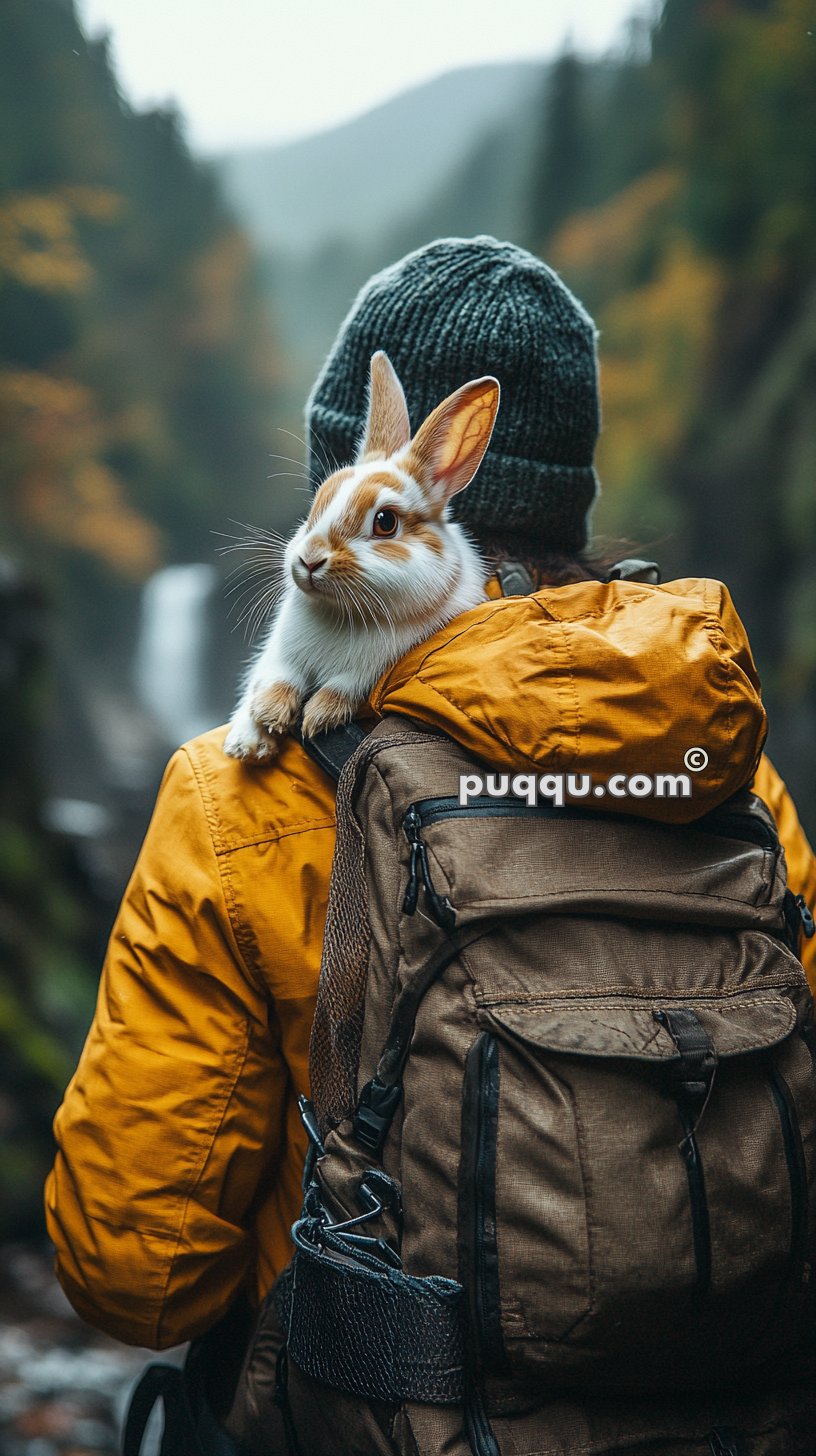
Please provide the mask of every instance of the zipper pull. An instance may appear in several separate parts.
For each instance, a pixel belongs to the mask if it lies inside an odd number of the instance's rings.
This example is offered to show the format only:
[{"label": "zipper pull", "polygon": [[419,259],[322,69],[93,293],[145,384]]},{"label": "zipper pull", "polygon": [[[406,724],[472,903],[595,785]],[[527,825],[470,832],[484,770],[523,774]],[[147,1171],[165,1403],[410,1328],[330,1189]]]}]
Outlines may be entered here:
[{"label": "zipper pull", "polygon": [[311,1100],[300,1094],[297,1099],[300,1116],[311,1145],[313,1146],[318,1157],[323,1157],[325,1153],[325,1148],[321,1138],[315,1110]]},{"label": "zipper pull", "polygon": [[800,894],[795,896],[795,902],[797,906],[801,920],[804,934],[807,939],[812,938],[816,932],[816,926],[813,915],[803,896]]},{"label": "zipper pull", "polygon": [[442,928],[450,933],[455,927],[456,920],[455,912],[448,899],[436,892],[431,876],[426,847],[421,835],[421,818],[415,805],[410,805],[402,823],[411,848],[409,878],[403,902],[403,913],[413,915],[417,907],[419,884],[419,869],[432,916]]},{"label": "zipper pull", "polygon": [[419,814],[413,804],[408,810],[402,823],[410,846],[409,877],[403,901],[402,909],[405,914],[413,915],[416,910],[418,897],[419,881],[417,870],[419,858],[421,839],[420,835],[421,821]]}]

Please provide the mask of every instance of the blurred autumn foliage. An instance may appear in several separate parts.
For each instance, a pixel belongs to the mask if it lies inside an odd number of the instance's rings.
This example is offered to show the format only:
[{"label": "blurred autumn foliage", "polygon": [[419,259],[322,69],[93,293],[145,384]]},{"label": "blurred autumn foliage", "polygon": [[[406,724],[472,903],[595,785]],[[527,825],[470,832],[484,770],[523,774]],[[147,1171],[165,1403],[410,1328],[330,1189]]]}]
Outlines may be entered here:
[{"label": "blurred autumn foliage", "polygon": [[60,0],[6,0],[0,11],[0,412],[3,530],[20,560],[35,560],[60,606],[93,583],[97,607],[115,602],[121,578],[140,583],[162,562],[208,553],[226,485],[235,508],[253,494],[268,453],[278,365],[246,240],[226,212],[208,169],[191,160],[172,112],[134,113],[117,91],[104,43],[85,41],[71,6]]},{"label": "blurred autumn foliage", "polygon": [[[816,413],[816,166],[816,28],[811,0],[667,0],[654,27],[633,21],[631,54],[620,62],[588,63],[567,52],[556,64],[545,98],[541,145],[531,191],[529,244],[557,267],[592,311],[599,325],[604,424],[597,463],[605,491],[594,520],[611,537],[622,536],[661,560],[665,575],[707,574],[725,580],[749,629],[771,722],[769,749],[791,785],[811,837],[816,829]],[[570,179],[563,194],[550,190],[554,175]]]},{"label": "blurred autumn foliage", "polygon": [[[47,818],[41,730],[51,723],[51,753],[98,752],[87,731],[102,681],[127,691],[141,584],[161,564],[213,557],[212,531],[245,511],[267,476],[279,366],[248,243],[224,208],[209,170],[191,160],[172,112],[134,113],[117,90],[105,44],[86,41],[70,0],[4,0],[0,8],[0,687],[3,697],[0,762],[0,1236],[38,1225],[41,1179],[51,1155],[48,1122],[75,1060],[92,1010],[102,936],[111,912],[67,838],[53,832]],[[73,685],[73,705],[57,694],[56,659]],[[103,762],[97,759],[101,796],[105,791]]]}]

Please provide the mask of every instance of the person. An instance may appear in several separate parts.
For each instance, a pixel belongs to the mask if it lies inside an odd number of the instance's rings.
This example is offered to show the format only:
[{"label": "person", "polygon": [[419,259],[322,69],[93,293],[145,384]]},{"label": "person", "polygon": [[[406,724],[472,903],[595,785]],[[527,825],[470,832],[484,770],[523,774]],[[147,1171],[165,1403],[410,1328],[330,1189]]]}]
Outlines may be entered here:
[{"label": "person", "polygon": [[[121,1340],[161,1350],[200,1336],[244,1304],[248,1321],[290,1259],[290,1228],[299,1211],[305,1139],[296,1097],[308,1093],[308,1052],[334,843],[335,784],[292,737],[273,766],[244,764],[223,754],[224,727],[181,747],[167,768],[148,831],[112,933],[93,1026],[54,1125],[58,1149],[46,1191],[47,1218],[61,1284],[81,1317]],[[446,731],[484,764],[646,775],[680,770],[686,750],[704,748],[708,766],[694,777],[693,798],[629,798],[625,812],[680,822],[704,814],[750,782],[772,811],[786,850],[790,888],[816,904],[816,862],[784,785],[762,752],[765,729],[758,679],[744,630],[724,585],[694,579],[656,585],[606,579],[608,565],[588,553],[590,514],[599,489],[593,461],[600,420],[595,327],[590,317],[551,268],[513,244],[482,238],[437,240],[372,278],[354,302],[306,406],[312,471],[352,460],[364,419],[369,360],[382,347],[403,379],[412,423],[465,380],[490,372],[501,380],[502,402],[490,449],[472,486],[454,501],[453,512],[492,563],[520,562],[532,576],[536,594],[503,601],[500,574],[490,578],[488,601],[414,649],[380,679],[365,710],[371,719],[393,712]],[[816,942],[803,950],[811,985],[816,985]],[[218,1414],[227,1410],[229,1391],[213,1400]]]}]

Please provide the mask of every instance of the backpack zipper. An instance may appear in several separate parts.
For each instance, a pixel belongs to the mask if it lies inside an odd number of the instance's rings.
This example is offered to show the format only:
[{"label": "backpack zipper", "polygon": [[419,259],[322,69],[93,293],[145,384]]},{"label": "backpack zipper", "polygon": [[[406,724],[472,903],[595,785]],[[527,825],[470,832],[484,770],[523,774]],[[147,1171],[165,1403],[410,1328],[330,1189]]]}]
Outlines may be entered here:
[{"label": "backpack zipper", "polygon": [[806,1165],[800,1127],[794,1100],[787,1082],[773,1067],[769,1072],[768,1077],[774,1102],[779,1117],[789,1178],[791,1207],[790,1269],[792,1274],[804,1260],[807,1235],[809,1207]]},{"label": "backpack zipper", "polygon": [[798,894],[793,898],[800,917],[805,938],[812,939],[816,931],[816,926],[813,915],[802,894]]},{"label": "backpack zipper", "polygon": [[[517,798],[500,798],[489,795],[477,795],[463,805],[455,795],[423,799],[411,804],[406,814],[417,813],[420,826],[446,819],[464,817],[520,817],[562,819],[595,819],[605,822],[623,821],[630,824],[637,817],[614,810],[593,809],[586,805],[538,803],[531,805]],[[770,826],[755,815],[715,811],[685,827],[700,831],[739,839],[766,849],[778,848],[778,840]]]},{"label": "backpack zipper", "polygon": [[484,1408],[481,1393],[475,1389],[467,1400],[465,1408],[465,1429],[472,1456],[502,1456]]},{"label": "backpack zipper", "polygon": [[512,816],[552,818],[577,816],[587,817],[587,810],[573,810],[570,805],[560,808],[547,804],[530,805],[518,799],[480,795],[473,798],[466,804],[461,804],[456,796],[437,797],[417,801],[410,806],[405,816],[415,813],[422,826],[445,819],[465,817],[505,817]]},{"label": "backpack zipper", "polygon": [[498,1046],[495,1036],[484,1032],[477,1045],[478,1088],[476,1110],[476,1150],[474,1188],[475,1310],[481,1365],[493,1371],[507,1362],[501,1332],[496,1217],[496,1176],[497,1130],[500,1079]]},{"label": "backpack zipper", "polygon": [[496,1215],[496,1161],[499,1094],[499,1050],[496,1038],[490,1032],[482,1032],[468,1054],[465,1076],[465,1118],[470,1117],[470,1144],[466,1196],[460,1207],[465,1243],[469,1248],[469,1273],[460,1275],[466,1279],[470,1300],[470,1386],[465,1404],[465,1428],[473,1456],[499,1456],[499,1449],[484,1407],[479,1380],[482,1371],[496,1372],[507,1365],[500,1324]]},{"label": "backpack zipper", "polygon": [[433,885],[428,861],[427,848],[421,834],[422,820],[418,805],[411,805],[404,816],[403,825],[410,847],[409,876],[402,907],[405,914],[412,915],[416,912],[420,877],[424,886],[431,913],[439,925],[447,931],[454,930],[456,921],[455,912],[447,897],[440,896]]},{"label": "backpack zipper", "polygon": [[801,960],[802,940],[803,934],[806,939],[811,939],[816,931],[812,914],[802,894],[794,895],[789,887],[785,889],[783,907],[787,933],[787,943],[795,955]]},{"label": "backpack zipper", "polygon": [[420,882],[422,883],[432,916],[443,929],[449,932],[456,927],[456,913],[448,898],[439,894],[433,885],[425,842],[422,836],[422,827],[447,819],[473,817],[524,817],[551,818],[565,815],[569,816],[570,811],[547,806],[530,806],[519,801],[498,800],[490,796],[480,796],[462,806],[456,797],[449,796],[418,801],[409,806],[403,818],[403,827],[410,847],[409,876],[402,904],[403,913],[413,915],[417,910]]}]

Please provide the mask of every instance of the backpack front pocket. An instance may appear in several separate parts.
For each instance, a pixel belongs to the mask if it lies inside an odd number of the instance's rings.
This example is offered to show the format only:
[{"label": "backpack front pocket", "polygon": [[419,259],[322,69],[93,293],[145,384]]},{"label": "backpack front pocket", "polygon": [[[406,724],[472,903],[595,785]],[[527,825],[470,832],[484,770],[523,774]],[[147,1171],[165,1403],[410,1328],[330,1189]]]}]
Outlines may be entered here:
[{"label": "backpack front pocket", "polygon": [[814,1327],[809,1278],[812,1238],[809,1195],[814,1153],[813,1075],[809,1052],[795,1030],[795,1014],[789,1000],[771,990],[722,1000],[659,1004],[622,998],[554,1004],[494,1004],[481,1010],[482,1030],[471,1048],[465,1074],[460,1203],[460,1275],[468,1293],[471,1325],[481,1367],[564,1384],[592,1378],[600,1388],[658,1389],[669,1380],[696,1389],[771,1362],[802,1344]]}]

